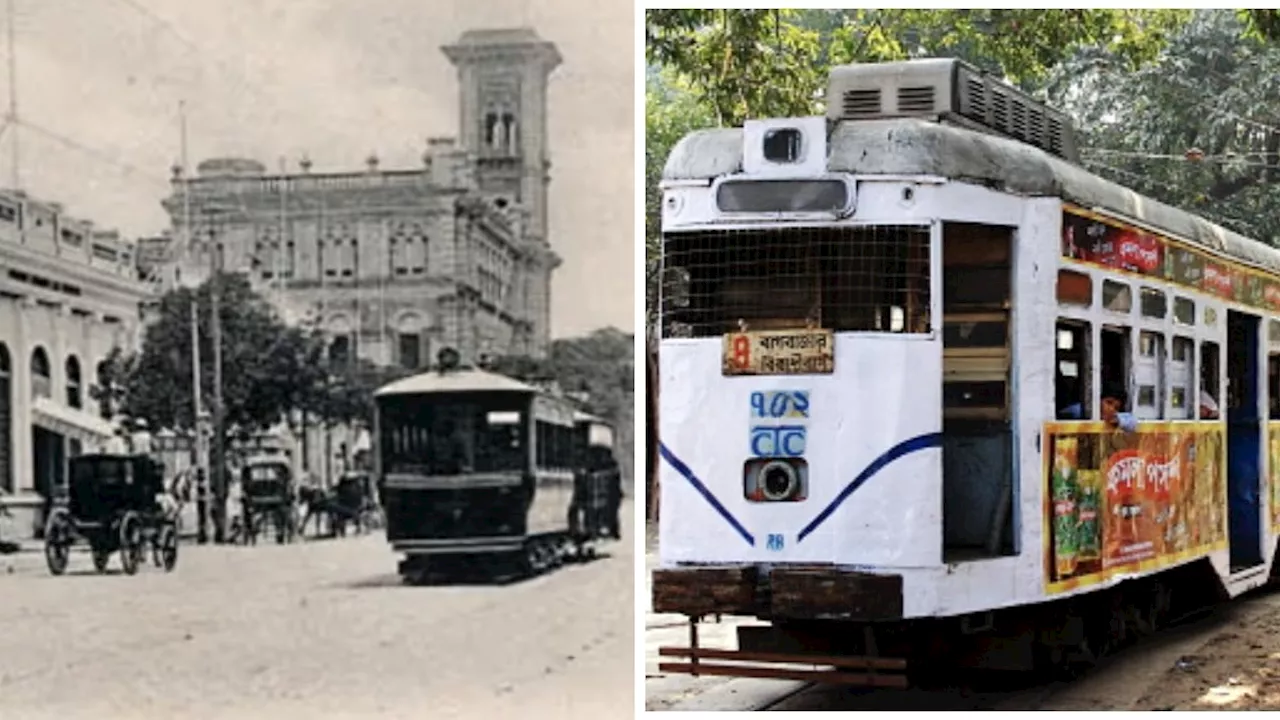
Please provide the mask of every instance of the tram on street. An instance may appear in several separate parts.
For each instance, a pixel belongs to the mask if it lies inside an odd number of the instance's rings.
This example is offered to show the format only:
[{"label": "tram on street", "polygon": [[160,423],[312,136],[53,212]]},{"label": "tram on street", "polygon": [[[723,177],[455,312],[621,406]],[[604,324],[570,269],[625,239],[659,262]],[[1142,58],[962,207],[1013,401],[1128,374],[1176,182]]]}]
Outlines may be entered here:
[{"label": "tram on street", "polygon": [[[675,146],[664,169],[660,360],[660,568],[653,575],[654,610],[688,615],[694,642],[661,650],[665,672],[802,679],[865,685],[905,685],[951,666],[1071,672],[1195,609],[1273,582],[1280,520],[1280,251],[1082,170],[1068,116],[957,60],[931,59],[838,67],[829,76],[826,117],[754,119],[740,128],[693,131]],[[695,642],[700,617],[749,615],[769,622],[740,628],[736,650],[707,648]]]},{"label": "tram on street", "polygon": [[577,498],[575,471],[580,451],[576,438],[575,406],[565,398],[498,373],[459,366],[456,352],[442,350],[438,368],[388,384],[376,392],[374,476],[378,477],[388,540],[394,550],[405,555],[398,572],[409,582],[422,582],[434,576],[474,570],[495,574],[537,574],[585,553],[602,539],[570,526]]}]

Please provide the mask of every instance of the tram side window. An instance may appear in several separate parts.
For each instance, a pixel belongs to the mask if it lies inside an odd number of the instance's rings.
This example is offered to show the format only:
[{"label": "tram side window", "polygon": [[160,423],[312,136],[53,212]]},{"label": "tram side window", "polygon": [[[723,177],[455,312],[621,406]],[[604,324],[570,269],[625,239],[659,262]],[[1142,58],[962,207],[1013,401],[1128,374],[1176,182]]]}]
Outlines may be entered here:
[{"label": "tram side window", "polygon": [[1192,419],[1194,415],[1192,408],[1192,384],[1194,360],[1194,342],[1187,337],[1175,336],[1172,341],[1169,368],[1170,419]]},{"label": "tram side window", "polygon": [[536,421],[535,427],[536,437],[535,463],[538,468],[545,468],[549,466],[549,460],[551,452],[551,425],[542,421]]},{"label": "tram side window", "polygon": [[1059,304],[1071,306],[1090,307],[1092,300],[1092,278],[1087,274],[1065,269],[1059,271],[1057,281],[1057,297]]},{"label": "tram side window", "polygon": [[536,424],[537,439],[536,464],[540,469],[549,470],[566,470],[572,468],[572,456],[573,446],[572,429],[539,420]]},{"label": "tram side window", "polygon": [[1205,341],[1201,343],[1201,362],[1199,415],[1200,419],[1216,419],[1220,417],[1220,407],[1221,389],[1220,385],[1219,348],[1217,343]]},{"label": "tram side window", "polygon": [[1090,325],[1085,322],[1062,320],[1056,326],[1055,406],[1057,420],[1081,420],[1091,418],[1088,389],[1089,381],[1089,357]]},{"label": "tram side window", "polygon": [[1111,280],[1104,280],[1102,287],[1102,304],[1105,309],[1112,312],[1124,314],[1130,313],[1132,309],[1132,288],[1127,284]]},{"label": "tram side window", "polygon": [[1272,319],[1268,323],[1268,343],[1269,347],[1268,362],[1268,382],[1269,406],[1268,417],[1272,420],[1280,420],[1280,321]]},{"label": "tram side window", "polygon": [[1270,420],[1280,420],[1280,353],[1273,351],[1268,354],[1268,382],[1269,404],[1268,416]]},{"label": "tram side window", "polygon": [[1163,408],[1164,336],[1160,333],[1149,331],[1140,331],[1138,341],[1138,354],[1134,364],[1134,376],[1137,392],[1134,401],[1134,413],[1139,419],[1150,420],[1162,420]]},{"label": "tram side window", "polygon": [[1140,308],[1141,314],[1145,317],[1157,319],[1163,319],[1167,316],[1168,308],[1167,297],[1164,292],[1156,289],[1145,287],[1140,288]]},{"label": "tram side window", "polygon": [[1174,318],[1175,322],[1182,325],[1191,326],[1195,325],[1195,304],[1192,300],[1181,297],[1175,297],[1174,304]]},{"label": "tram side window", "polygon": [[[1098,390],[1098,399],[1109,394],[1122,392],[1127,394],[1130,365],[1130,351],[1129,328],[1107,326],[1102,329],[1100,341],[1100,386]],[[1126,411],[1131,410],[1133,398],[1129,398],[1129,402],[1121,409]]]}]

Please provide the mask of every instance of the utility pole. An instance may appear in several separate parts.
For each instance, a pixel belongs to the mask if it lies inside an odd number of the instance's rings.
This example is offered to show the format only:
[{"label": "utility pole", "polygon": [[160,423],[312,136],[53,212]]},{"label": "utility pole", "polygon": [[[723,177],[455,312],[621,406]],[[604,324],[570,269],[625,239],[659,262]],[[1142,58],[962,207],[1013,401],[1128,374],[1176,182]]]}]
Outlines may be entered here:
[{"label": "utility pole", "polygon": [[226,481],[225,437],[222,377],[222,332],[220,316],[221,292],[221,276],[223,268],[223,252],[217,240],[216,220],[210,223],[211,228],[210,235],[213,271],[210,281],[211,338],[213,353],[214,394],[212,411],[213,421],[212,484],[215,489],[214,530],[216,544],[226,543],[226,508],[228,489]]},{"label": "utility pole", "polygon": [[[190,325],[192,356],[193,428],[193,447],[195,455],[196,476],[197,542],[203,544],[208,542],[209,469],[207,441],[208,417],[203,406],[200,349],[199,314],[199,298],[193,287],[190,310]],[[185,100],[179,104],[180,118],[181,163],[184,175],[182,180],[183,200],[183,226],[182,243],[173,257],[175,263],[179,262],[183,254],[193,253],[196,249],[192,242],[190,179],[186,174],[188,170],[188,148]]]},{"label": "utility pole", "polygon": [[6,126],[12,134],[12,156],[11,175],[12,189],[16,191],[21,189],[19,129],[16,62],[15,23],[14,0],[7,0],[7,31],[8,53],[9,104],[6,120]]}]

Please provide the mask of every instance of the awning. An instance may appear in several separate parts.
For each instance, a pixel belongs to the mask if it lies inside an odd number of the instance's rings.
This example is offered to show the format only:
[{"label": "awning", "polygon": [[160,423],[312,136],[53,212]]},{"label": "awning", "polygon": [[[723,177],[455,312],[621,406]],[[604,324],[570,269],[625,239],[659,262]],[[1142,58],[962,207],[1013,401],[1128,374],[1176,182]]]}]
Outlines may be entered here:
[{"label": "awning", "polygon": [[111,423],[94,415],[75,408],[61,405],[46,397],[37,397],[33,403],[32,422],[43,428],[85,442],[94,443],[113,437],[116,429]]}]

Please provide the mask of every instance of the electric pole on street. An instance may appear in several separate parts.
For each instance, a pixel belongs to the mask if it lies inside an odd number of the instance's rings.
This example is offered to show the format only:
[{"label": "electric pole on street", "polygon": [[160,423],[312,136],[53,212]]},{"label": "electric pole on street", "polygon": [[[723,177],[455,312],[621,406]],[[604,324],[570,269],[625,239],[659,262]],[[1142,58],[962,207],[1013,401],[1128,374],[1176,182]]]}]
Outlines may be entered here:
[{"label": "electric pole on street", "polygon": [[224,254],[218,239],[218,219],[226,214],[221,207],[211,207],[204,211],[208,218],[212,272],[210,278],[210,332],[213,357],[213,396],[211,405],[212,423],[211,484],[214,490],[214,542],[220,544],[226,542],[227,523],[226,518],[228,488],[226,480],[226,466],[222,372],[222,331],[220,314],[221,296],[221,278],[224,262]]}]

